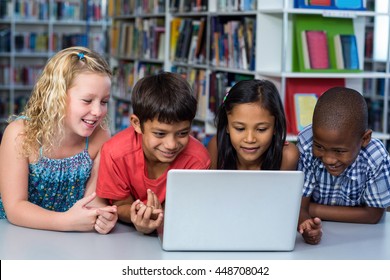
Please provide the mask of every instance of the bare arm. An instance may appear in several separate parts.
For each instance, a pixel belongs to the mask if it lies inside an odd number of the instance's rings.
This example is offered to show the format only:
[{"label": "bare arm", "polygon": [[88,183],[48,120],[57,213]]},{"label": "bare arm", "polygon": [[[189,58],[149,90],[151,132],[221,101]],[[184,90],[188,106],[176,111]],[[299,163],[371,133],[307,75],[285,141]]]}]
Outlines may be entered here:
[{"label": "bare arm", "polygon": [[216,136],[213,136],[211,140],[209,142],[207,148],[210,156],[211,162],[210,169],[217,169],[218,152],[217,147],[217,141]]},{"label": "bare arm", "polygon": [[299,158],[299,153],[298,149],[295,144],[287,142],[283,148],[283,157],[282,159],[281,170],[296,170]]},{"label": "bare arm", "polygon": [[[85,196],[95,192],[96,188],[98,173],[100,162],[100,150],[103,144],[110,138],[110,134],[109,130],[105,130],[99,127],[98,127],[90,138],[90,146],[89,151],[93,160],[93,167],[89,178],[86,187]],[[95,228],[96,231],[102,234],[107,234],[114,228],[116,223],[118,219],[117,206],[109,206],[108,200],[96,196],[92,202],[88,204],[88,207],[97,209],[98,218],[96,219]]]},{"label": "bare arm", "polygon": [[118,219],[126,223],[132,223],[131,219],[130,210],[132,203],[133,205],[134,200],[132,196],[129,196],[127,199],[123,200],[118,200],[113,202],[113,205],[117,205]]},{"label": "bare arm", "polygon": [[304,221],[311,218],[311,217],[309,213],[310,197],[302,197],[300,211],[299,216],[299,220],[298,224],[300,224]]},{"label": "bare arm", "polygon": [[373,224],[378,223],[386,209],[370,207],[363,206],[355,207],[342,206],[325,205],[314,203],[310,203],[309,210],[310,215],[319,217],[323,220],[327,220],[341,222],[362,223]]},{"label": "bare arm", "polygon": [[11,123],[5,131],[0,148],[0,186],[3,204],[9,221],[14,224],[21,226],[40,229],[66,231],[86,231],[93,230],[97,215],[96,210],[86,208],[86,206],[96,195],[93,193],[79,201],[70,209],[66,212],[56,212],[47,210],[28,201],[28,192],[29,162],[28,158],[21,156],[19,152],[22,138],[21,134],[24,128],[23,120],[19,120]]},{"label": "bare arm", "polygon": [[163,211],[162,206],[159,201],[156,195],[152,191],[148,189],[147,192],[147,201],[146,205],[139,200],[134,201],[134,200],[130,195],[126,200],[116,201],[114,204],[118,206],[118,210],[119,216],[121,220],[128,223],[132,223],[138,231],[147,234],[151,233],[161,225],[163,220]]}]

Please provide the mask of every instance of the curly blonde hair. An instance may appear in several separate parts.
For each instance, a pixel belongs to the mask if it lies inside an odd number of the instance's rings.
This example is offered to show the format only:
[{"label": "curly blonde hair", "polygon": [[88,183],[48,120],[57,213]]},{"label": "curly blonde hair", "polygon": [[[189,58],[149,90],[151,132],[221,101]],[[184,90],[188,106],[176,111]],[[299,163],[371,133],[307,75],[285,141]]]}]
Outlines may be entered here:
[{"label": "curly blonde hair", "polygon": [[[34,154],[42,147],[44,153],[52,148],[58,146],[63,138],[64,130],[64,120],[66,112],[66,102],[67,90],[71,87],[75,77],[81,73],[98,73],[108,75],[111,79],[112,75],[111,70],[106,60],[97,53],[87,48],[78,46],[64,49],[55,54],[46,64],[35,86],[23,112],[19,115],[27,117],[23,134],[22,148],[21,153],[27,157]],[[107,125],[107,115],[102,125]]]}]

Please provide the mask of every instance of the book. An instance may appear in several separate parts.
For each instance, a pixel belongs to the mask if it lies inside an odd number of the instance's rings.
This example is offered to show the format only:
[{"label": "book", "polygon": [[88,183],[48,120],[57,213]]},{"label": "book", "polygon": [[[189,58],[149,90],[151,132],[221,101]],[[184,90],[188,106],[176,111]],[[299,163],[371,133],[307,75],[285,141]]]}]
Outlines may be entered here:
[{"label": "book", "polygon": [[171,22],[170,42],[170,59],[173,60],[175,59],[177,44],[179,37],[180,33],[181,19],[179,18],[173,18]]},{"label": "book", "polygon": [[374,39],[373,34],[374,34],[373,30],[366,30],[365,38],[364,51],[364,56],[367,58],[372,58],[373,56],[373,43]]},{"label": "book", "polygon": [[309,6],[331,6],[331,0],[309,0],[308,2]]},{"label": "book", "polygon": [[344,69],[344,59],[343,55],[342,46],[340,38],[340,34],[338,34],[334,36],[334,43],[336,62],[336,68],[339,69]]},{"label": "book", "polygon": [[[194,30],[195,28],[196,32],[198,31],[199,27],[199,23],[197,20],[189,19],[185,19],[185,24],[183,32],[184,37],[183,38],[180,57],[182,63],[183,62],[188,62],[188,55],[189,53],[192,36]],[[196,21],[196,24],[193,24],[194,21]]]},{"label": "book", "polygon": [[197,42],[195,50],[195,54],[196,62],[199,63],[203,63],[205,58],[206,58],[205,50],[206,40],[206,30],[205,32],[206,26],[206,22],[205,18],[201,18],[200,21],[199,29],[197,37]]},{"label": "book", "polygon": [[322,30],[306,30],[306,37],[309,56],[310,62],[310,68],[315,69],[327,69],[330,67],[329,60],[327,37],[326,31]]},{"label": "book", "polygon": [[196,50],[199,38],[198,34],[199,34],[200,25],[200,21],[198,20],[193,20],[192,23],[192,27],[190,31],[191,34],[190,39],[189,47],[187,55],[188,55],[187,62],[189,63],[193,63],[195,62],[196,54]]},{"label": "book", "polygon": [[310,69],[310,61],[308,49],[306,34],[306,31],[302,31],[301,33],[302,47],[302,53],[304,65],[305,70],[306,69]]},{"label": "book", "polygon": [[360,9],[364,8],[364,4],[362,0],[334,0],[334,5],[339,9]]},{"label": "book", "polygon": [[315,93],[295,93],[294,96],[295,119],[296,121],[296,128],[298,132],[302,130],[303,128],[312,123],[312,119],[315,106],[318,99],[317,94]]},{"label": "book", "polygon": [[340,35],[340,38],[342,49],[344,61],[344,67],[345,69],[349,69],[358,70],[359,68],[359,62],[357,46],[356,40],[356,36],[351,34],[346,35],[345,33],[344,35]]},{"label": "book", "polygon": [[316,94],[317,97],[321,96],[325,91],[332,87],[338,86],[345,87],[345,79],[341,78],[328,78],[324,79],[320,78],[316,79],[310,78],[288,78],[286,81],[286,90],[285,101],[284,105],[286,114],[287,124],[287,132],[291,134],[297,135],[299,131],[297,121],[297,115],[296,111],[294,98],[295,94],[300,93],[307,93]]}]

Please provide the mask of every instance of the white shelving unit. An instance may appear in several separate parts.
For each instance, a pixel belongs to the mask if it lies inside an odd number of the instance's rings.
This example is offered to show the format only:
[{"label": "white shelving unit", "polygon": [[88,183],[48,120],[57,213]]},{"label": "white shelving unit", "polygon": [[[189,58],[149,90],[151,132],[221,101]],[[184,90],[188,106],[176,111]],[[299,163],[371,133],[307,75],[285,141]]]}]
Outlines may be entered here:
[{"label": "white shelving unit", "polygon": [[[341,78],[345,79],[346,86],[354,89],[371,98],[378,98],[378,94],[373,88],[371,92],[365,92],[364,86],[364,80],[369,79],[375,80],[384,79],[385,83],[384,87],[383,102],[382,127],[380,131],[375,131],[374,136],[379,138],[385,141],[390,138],[388,131],[388,122],[389,80],[390,76],[389,67],[389,60],[387,55],[385,71],[381,72],[365,68],[364,58],[365,39],[367,18],[385,17],[389,18],[390,15],[389,10],[380,12],[370,11],[337,10],[315,9],[300,9],[294,8],[294,1],[290,0],[277,0],[271,1],[263,0],[259,0],[258,4],[259,10],[257,26],[257,35],[258,40],[256,58],[256,71],[258,76],[273,80],[279,87],[282,98],[284,101],[286,90],[286,81],[290,78],[321,79]],[[293,72],[292,67],[293,54],[294,18],[296,14],[317,15],[329,18],[333,17],[338,18],[351,18],[353,21],[354,31],[357,41],[361,73],[342,73],[338,72],[330,73],[309,73]],[[290,135],[289,140],[295,140],[296,136]]]}]

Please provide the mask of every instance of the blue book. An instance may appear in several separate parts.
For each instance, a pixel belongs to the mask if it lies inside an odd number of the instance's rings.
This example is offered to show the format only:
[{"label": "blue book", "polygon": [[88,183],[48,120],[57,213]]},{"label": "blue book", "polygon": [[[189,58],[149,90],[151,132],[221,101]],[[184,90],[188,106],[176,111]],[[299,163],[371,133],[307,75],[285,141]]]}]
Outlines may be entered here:
[{"label": "blue book", "polygon": [[351,34],[352,35],[347,35],[343,34],[345,35],[340,35],[340,38],[341,42],[344,61],[344,67],[345,69],[358,70],[359,68],[359,62],[357,45],[356,40],[356,36]]},{"label": "blue book", "polygon": [[334,2],[336,7],[339,9],[362,9],[364,8],[362,0],[335,0]]}]

